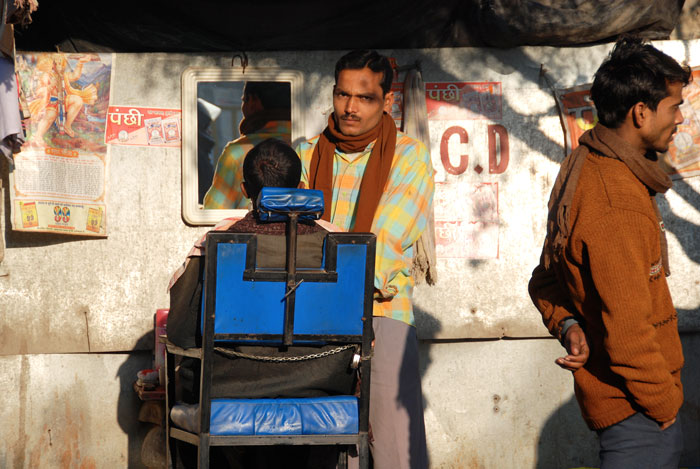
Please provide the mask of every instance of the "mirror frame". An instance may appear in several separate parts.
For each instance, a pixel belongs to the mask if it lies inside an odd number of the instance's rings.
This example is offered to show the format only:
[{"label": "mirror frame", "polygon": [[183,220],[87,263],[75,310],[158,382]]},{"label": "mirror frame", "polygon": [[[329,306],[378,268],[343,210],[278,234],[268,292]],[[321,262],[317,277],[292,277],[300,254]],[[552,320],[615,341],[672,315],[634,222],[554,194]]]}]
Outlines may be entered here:
[{"label": "mirror frame", "polygon": [[243,217],[247,211],[243,209],[205,209],[198,201],[198,184],[197,147],[198,143],[197,120],[197,84],[204,82],[235,81],[270,81],[290,83],[291,113],[291,139],[292,145],[303,137],[304,125],[304,116],[301,105],[303,97],[303,74],[297,70],[274,68],[262,68],[248,67],[244,70],[240,69],[205,67],[190,67],[183,72],[181,80],[182,98],[182,145],[181,149],[182,173],[182,218],[188,225],[214,225],[226,217]]}]

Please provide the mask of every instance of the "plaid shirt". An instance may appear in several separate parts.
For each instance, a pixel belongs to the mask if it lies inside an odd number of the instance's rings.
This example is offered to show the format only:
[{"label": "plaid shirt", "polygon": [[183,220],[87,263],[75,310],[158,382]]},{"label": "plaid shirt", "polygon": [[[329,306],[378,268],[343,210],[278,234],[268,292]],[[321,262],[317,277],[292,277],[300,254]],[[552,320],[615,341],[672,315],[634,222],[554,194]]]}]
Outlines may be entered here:
[{"label": "plaid shirt", "polygon": [[[414,282],[410,274],[413,255],[413,245],[426,228],[429,214],[431,210],[434,190],[434,174],[429,153],[423,144],[397,131],[396,151],[386,189],[380,200],[371,230],[377,237],[375,268],[375,298],[373,314],[402,321],[410,325],[415,324],[411,301]],[[346,155],[336,149],[334,160],[333,202],[331,206],[331,223],[349,231],[354,226],[357,202],[361,180],[373,146],[373,141],[358,155]],[[298,146],[297,151],[302,161],[302,180],[308,185],[308,170],[318,136]]]},{"label": "plaid shirt", "polygon": [[277,138],[289,144],[291,140],[291,121],[271,121],[254,133],[248,134],[228,143],[218,160],[217,166],[212,183],[204,198],[204,209],[224,209],[247,208],[249,200],[242,195],[240,187],[243,180],[243,161],[247,152],[257,144],[268,138]]}]

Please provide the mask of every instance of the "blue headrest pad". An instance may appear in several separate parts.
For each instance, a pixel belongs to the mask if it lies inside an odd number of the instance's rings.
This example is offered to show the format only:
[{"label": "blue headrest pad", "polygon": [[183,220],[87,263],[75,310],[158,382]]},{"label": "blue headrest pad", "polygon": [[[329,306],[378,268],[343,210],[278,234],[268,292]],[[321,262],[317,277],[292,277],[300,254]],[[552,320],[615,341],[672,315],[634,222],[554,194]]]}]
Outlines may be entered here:
[{"label": "blue headrest pad", "polygon": [[288,219],[287,213],[295,212],[300,213],[299,219],[308,220],[315,220],[321,218],[324,211],[324,205],[323,192],[319,190],[303,189],[296,189],[273,187],[264,187],[259,194],[257,204],[260,221],[284,221]]}]

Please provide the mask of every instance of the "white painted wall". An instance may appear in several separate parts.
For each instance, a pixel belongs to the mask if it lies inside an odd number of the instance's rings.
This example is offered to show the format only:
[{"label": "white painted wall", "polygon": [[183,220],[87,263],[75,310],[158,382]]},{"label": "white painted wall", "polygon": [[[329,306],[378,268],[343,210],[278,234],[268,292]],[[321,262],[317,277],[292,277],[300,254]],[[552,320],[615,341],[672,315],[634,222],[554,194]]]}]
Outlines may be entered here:
[{"label": "white painted wall", "polygon": [[[438,285],[417,287],[415,301],[421,348],[427,431],[433,468],[577,467],[597,465],[594,436],[585,429],[572,398],[571,378],[552,363],[562,350],[547,334],[527,295],[526,284],[540,254],[549,192],[564,153],[562,130],[551,93],[539,75],[542,64],[560,88],[588,82],[611,46],[577,48],[457,49],[384,51],[401,65],[420,60],[425,82],[499,81],[503,88],[503,124],[510,137],[510,164],[502,175],[470,171],[456,177],[437,172],[442,181],[457,188],[497,182],[499,199],[498,258],[483,259],[440,259]],[[167,307],[166,283],[192,244],[207,228],[185,226],[181,217],[179,149],[116,147],[110,149],[109,185],[110,227],[108,239],[85,239],[10,231],[7,212],[0,220],[6,248],[0,272],[0,393],[4,398],[0,411],[0,467],[137,467],[137,449],[142,434],[135,416],[137,405],[130,388],[136,370],[147,366],[148,355],[138,351],[151,347],[152,316],[157,308]],[[660,202],[668,226],[672,271],[669,283],[677,306],[688,363],[684,376],[687,401],[683,411],[687,435],[684,465],[700,465],[698,369],[699,283],[700,179],[680,181]],[[231,66],[230,55],[116,54],[113,66],[112,104],[180,109],[180,75],[187,66]],[[291,68],[305,72],[306,137],[314,136],[322,129],[331,108],[332,67],[340,52],[249,53],[251,65]],[[488,166],[484,122],[464,122],[471,141],[450,151],[468,153],[472,162]],[[677,59],[700,65],[700,41],[657,43]],[[436,168],[440,163],[437,135],[430,144]],[[454,212],[463,209],[463,200],[450,200]],[[9,210],[9,195],[3,191],[4,211]],[[3,187],[7,186],[7,165],[2,170]]]}]

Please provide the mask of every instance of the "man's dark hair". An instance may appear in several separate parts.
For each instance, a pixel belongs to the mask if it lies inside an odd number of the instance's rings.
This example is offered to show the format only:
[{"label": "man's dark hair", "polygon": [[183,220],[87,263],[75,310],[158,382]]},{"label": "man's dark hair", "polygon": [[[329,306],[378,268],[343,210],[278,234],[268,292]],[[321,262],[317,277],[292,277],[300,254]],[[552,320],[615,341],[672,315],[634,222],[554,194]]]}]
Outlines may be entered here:
[{"label": "man's dark hair", "polygon": [[244,86],[243,93],[243,97],[252,96],[256,96],[260,101],[263,107],[268,110],[273,109],[287,109],[291,107],[291,97],[290,84],[282,82],[246,82]]},{"label": "man's dark hair", "polygon": [[340,72],[346,69],[362,69],[366,67],[376,73],[382,73],[383,75],[381,83],[381,87],[384,95],[390,92],[393,79],[394,71],[388,58],[372,50],[356,50],[348,53],[339,59],[335,67],[335,81],[337,83]]},{"label": "man's dark hair", "polygon": [[681,66],[676,60],[648,44],[644,44],[641,39],[628,37],[618,40],[609,56],[597,70],[591,90],[591,97],[595,105],[600,123],[610,128],[619,128],[625,120],[627,113],[636,103],[641,102],[655,111],[660,101],[668,96],[668,83],[689,84],[691,70],[686,66]]},{"label": "man's dark hair", "polygon": [[255,145],[247,154],[243,163],[243,173],[245,188],[249,198],[255,201],[259,193],[263,187],[275,187],[296,188],[299,184],[301,173],[301,162],[295,151],[286,143],[278,139],[270,138]]}]

